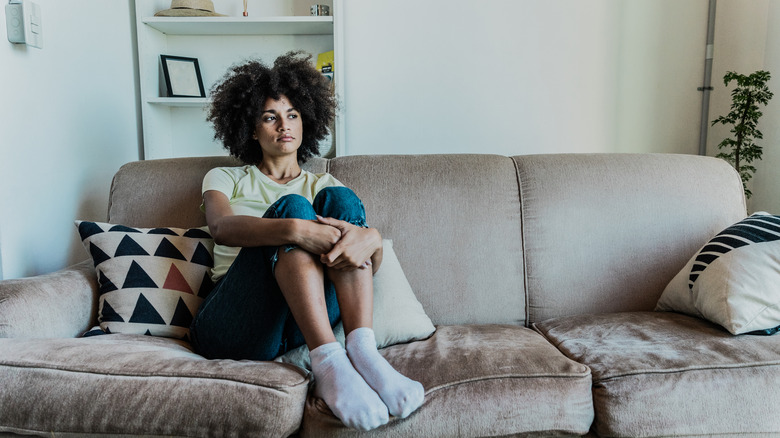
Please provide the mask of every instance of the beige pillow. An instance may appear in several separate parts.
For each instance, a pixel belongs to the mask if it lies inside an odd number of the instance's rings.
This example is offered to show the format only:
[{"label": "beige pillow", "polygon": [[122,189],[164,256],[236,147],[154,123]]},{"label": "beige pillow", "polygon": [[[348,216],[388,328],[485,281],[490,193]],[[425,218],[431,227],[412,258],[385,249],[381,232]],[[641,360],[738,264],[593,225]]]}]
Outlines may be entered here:
[{"label": "beige pillow", "polygon": [[759,332],[770,334],[776,332],[780,322],[780,217],[761,213],[753,215],[728,228],[709,241],[688,263],[667,286],[657,304],[656,310],[675,311],[707,319],[724,327],[732,334]]},{"label": "beige pillow", "polygon": [[[383,244],[383,259],[380,268],[374,276],[374,307],[373,314],[374,330],[378,348],[428,338],[436,329],[416,298],[403,272],[398,259],[393,249],[392,240],[384,239]],[[276,358],[276,361],[290,363],[306,369],[310,369],[309,349],[304,345]],[[337,340],[344,346],[345,340],[343,327],[340,322],[334,329]]]}]

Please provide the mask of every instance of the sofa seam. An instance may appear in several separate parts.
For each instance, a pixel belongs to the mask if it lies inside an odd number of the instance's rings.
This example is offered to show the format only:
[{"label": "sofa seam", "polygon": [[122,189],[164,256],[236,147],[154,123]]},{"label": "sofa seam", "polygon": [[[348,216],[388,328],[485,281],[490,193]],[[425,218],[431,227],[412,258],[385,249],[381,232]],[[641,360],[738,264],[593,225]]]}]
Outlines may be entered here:
[{"label": "sofa seam", "polygon": [[549,331],[544,329],[540,327],[534,322],[529,328],[530,328],[543,337],[546,341],[571,360],[575,360],[560,349],[561,346],[565,340],[558,341],[553,339],[549,336]]},{"label": "sofa seam", "polygon": [[5,363],[0,363],[0,367],[54,371],[78,374],[83,374],[112,377],[139,378],[158,378],[191,379],[216,380],[236,383],[261,388],[265,388],[281,392],[287,388],[294,388],[304,385],[308,386],[310,382],[308,375],[302,377],[302,382],[293,385],[277,386],[264,385],[253,383],[233,378],[175,374],[164,373],[156,374],[134,374],[114,372],[114,373],[76,370],[65,368],[46,366],[32,366],[23,364]]},{"label": "sofa seam", "polygon": [[456,381],[438,385],[425,390],[425,395],[441,390],[458,386],[465,384],[479,382],[507,379],[515,379],[519,380],[543,378],[558,379],[575,380],[588,379],[591,383],[593,380],[590,368],[586,366],[586,372],[584,372],[580,375],[563,375],[547,374],[525,375],[521,376],[508,374],[488,377],[483,377],[468,379],[463,379]]},{"label": "sofa seam", "polygon": [[675,374],[701,371],[724,370],[752,368],[780,367],[780,361],[773,363],[764,363],[742,364],[711,366],[707,366],[692,368],[682,368],[667,370],[647,370],[635,371],[612,375],[596,379],[594,375],[593,380],[594,384],[606,381],[614,380],[627,377],[652,374],[650,375]]},{"label": "sofa seam", "polygon": [[108,437],[127,436],[150,437],[183,438],[191,436],[189,435],[175,435],[153,434],[119,434],[107,432],[86,432],[88,433],[68,431],[59,430],[55,431],[49,430],[39,430],[38,428],[20,427],[9,425],[0,425],[0,432],[17,434],[20,430],[22,435],[30,435],[30,434],[51,436],[60,435],[86,437]]},{"label": "sofa seam", "polygon": [[522,181],[520,175],[519,163],[516,157],[512,156],[511,159],[515,169],[515,174],[518,191],[518,199],[520,206],[520,219],[521,253],[523,273],[523,292],[525,304],[524,314],[526,327],[531,327],[530,314],[530,299],[528,289],[528,276],[526,250],[525,223],[524,225],[525,213],[524,198]]}]

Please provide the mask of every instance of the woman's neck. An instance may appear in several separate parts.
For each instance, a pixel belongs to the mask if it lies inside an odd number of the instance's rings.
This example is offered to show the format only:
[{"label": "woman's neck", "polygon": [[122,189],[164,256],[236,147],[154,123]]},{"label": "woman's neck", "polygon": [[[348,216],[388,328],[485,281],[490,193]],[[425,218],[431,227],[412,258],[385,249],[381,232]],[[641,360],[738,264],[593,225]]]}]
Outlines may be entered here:
[{"label": "woman's neck", "polygon": [[285,184],[297,177],[301,174],[301,169],[297,161],[298,160],[288,161],[290,160],[279,161],[267,160],[265,159],[256,166],[260,171],[274,181],[281,184]]}]

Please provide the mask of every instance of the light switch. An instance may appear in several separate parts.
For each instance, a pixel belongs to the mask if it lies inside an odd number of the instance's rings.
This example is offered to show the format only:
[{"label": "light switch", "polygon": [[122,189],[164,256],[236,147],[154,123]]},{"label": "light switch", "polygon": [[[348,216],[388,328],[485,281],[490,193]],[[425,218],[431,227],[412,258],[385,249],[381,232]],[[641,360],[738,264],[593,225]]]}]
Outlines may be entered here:
[{"label": "light switch", "polygon": [[17,43],[26,44],[33,47],[42,48],[43,44],[42,27],[42,17],[39,5],[28,0],[11,0],[6,6],[6,22],[8,40],[13,43]]}]

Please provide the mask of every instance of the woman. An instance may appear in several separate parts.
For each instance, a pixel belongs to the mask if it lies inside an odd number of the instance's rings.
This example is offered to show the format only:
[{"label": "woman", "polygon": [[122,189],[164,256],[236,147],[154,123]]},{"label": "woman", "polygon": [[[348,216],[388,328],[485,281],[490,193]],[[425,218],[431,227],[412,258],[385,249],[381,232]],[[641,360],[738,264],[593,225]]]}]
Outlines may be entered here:
[{"label": "woman", "polygon": [[[209,358],[269,360],[305,343],[309,347],[316,395],[325,401],[337,417],[350,427],[368,431],[389,422],[389,414],[404,418],[421,406],[425,394],[422,385],[400,374],[378,353],[372,326],[373,289],[372,278],[382,261],[382,237],[376,229],[366,227],[364,207],[357,196],[329,174],[316,175],[301,169],[300,163],[316,154],[318,142],[326,136],[336,108],[327,80],[311,66],[310,58],[292,52],[278,58],[271,69],[255,60],[232,68],[212,91],[213,103],[207,119],[213,123],[217,139],[246,166],[213,169],[203,178],[203,208],[215,243],[214,290],[204,301],[190,329],[196,351]],[[346,336],[346,350],[336,341],[332,328],[341,319]]]}]

